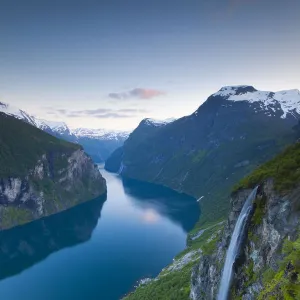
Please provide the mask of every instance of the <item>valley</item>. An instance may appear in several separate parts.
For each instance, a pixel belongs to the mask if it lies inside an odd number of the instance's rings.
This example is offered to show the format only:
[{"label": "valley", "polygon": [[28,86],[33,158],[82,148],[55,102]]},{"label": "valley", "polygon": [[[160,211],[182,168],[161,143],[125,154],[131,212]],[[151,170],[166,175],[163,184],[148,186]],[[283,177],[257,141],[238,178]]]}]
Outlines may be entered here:
[{"label": "valley", "polygon": [[175,193],[167,189],[139,182],[124,180],[118,176],[101,169],[101,173],[106,180],[108,191],[107,195],[84,203],[68,210],[0,233],[0,298],[10,299],[61,299],[66,297],[72,299],[101,299],[112,300],[119,299],[134,288],[142,278],[156,276],[163,267],[172,262],[173,257],[185,247],[187,233],[191,230],[198,219],[200,212],[197,202],[193,198]]},{"label": "valley", "polygon": [[[161,121],[145,118],[129,136],[120,147],[103,153],[112,152],[99,172],[91,147],[99,148],[98,140],[105,136],[110,140],[117,140],[117,135],[100,130],[78,129],[71,132],[63,123],[50,123],[30,117],[25,112],[2,105],[1,121],[3,125],[1,133],[1,186],[1,225],[5,247],[10,252],[3,252],[0,261],[2,268],[0,287],[11,299],[18,298],[21,291],[26,299],[46,298],[45,291],[50,299],[64,296],[79,300],[88,292],[89,299],[161,300],[168,299],[188,300],[240,298],[255,299],[264,295],[275,294],[286,299],[286,295],[297,296],[298,272],[296,253],[298,236],[299,180],[300,92],[295,90],[274,93],[258,91],[250,86],[233,86],[222,88],[210,97],[192,114],[183,118]],[[39,282],[45,289],[32,292],[25,288],[40,277],[40,272],[53,273],[47,262],[50,258],[53,267],[66,257],[64,253],[73,258],[70,262],[77,270],[63,290],[47,288],[47,281]],[[94,278],[71,292],[71,282],[84,279],[79,276],[88,265],[88,273]],[[227,286],[218,293],[227,247],[233,254],[226,264],[228,275],[224,274]],[[294,270],[291,275],[294,279],[275,274],[290,266]],[[19,284],[22,280],[24,287],[17,291],[10,289],[11,284]],[[234,229],[240,221],[239,216],[245,216],[238,235]],[[13,252],[12,245],[19,245],[12,261],[8,254]],[[75,258],[89,257],[88,262],[77,264]],[[297,243],[285,251],[288,241]],[[248,203],[247,214],[243,213],[244,202]],[[122,283],[117,289],[112,287],[117,280]],[[101,289],[96,289],[96,282],[100,277]],[[257,190],[251,199],[249,195],[255,186]],[[92,255],[95,251],[103,254]],[[232,233],[234,237],[229,247]],[[83,216],[86,207],[87,217]],[[85,155],[83,148],[90,154]]]},{"label": "valley", "polygon": [[0,300],[300,300],[300,0],[188,0],[130,0],[102,1],[92,0],[0,0],[0,292]]}]

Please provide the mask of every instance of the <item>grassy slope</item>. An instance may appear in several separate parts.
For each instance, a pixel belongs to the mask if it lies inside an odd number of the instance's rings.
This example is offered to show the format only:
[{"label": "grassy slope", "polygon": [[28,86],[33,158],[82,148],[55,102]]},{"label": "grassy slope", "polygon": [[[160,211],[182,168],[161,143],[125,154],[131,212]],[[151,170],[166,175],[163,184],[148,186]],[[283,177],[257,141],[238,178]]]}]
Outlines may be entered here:
[{"label": "grassy slope", "polygon": [[[282,191],[293,188],[296,184],[300,182],[300,142],[285,148],[287,149],[268,162],[262,165],[251,173],[251,174],[243,179],[235,186],[234,190],[252,187],[271,177],[275,179],[275,187],[278,191]],[[296,272],[300,272],[300,237],[294,242],[286,240],[282,252],[283,258],[279,272],[274,272],[268,268],[263,274],[265,290],[259,295],[259,299],[278,299],[275,297],[279,295],[285,299],[300,299],[299,279],[295,283],[291,278],[291,273],[287,277],[285,271],[286,265],[290,262],[295,266]],[[136,291],[124,299],[128,300],[166,299],[170,300],[183,299],[189,299],[189,292],[190,278],[192,267],[195,262],[188,265],[181,270],[172,272],[164,276],[159,276],[157,281],[153,281],[146,285],[138,287]],[[189,235],[188,242],[188,247],[174,259],[178,259],[187,253],[193,250],[200,249],[205,253],[209,254],[214,250],[216,242],[218,238],[218,231],[222,228],[222,224],[211,223],[203,234],[197,239],[193,241]],[[253,218],[255,223],[260,216],[261,210],[257,209]],[[196,229],[194,229],[192,234],[196,233]],[[253,273],[253,281],[256,278]]]},{"label": "grassy slope", "polygon": [[300,142],[295,143],[295,144],[288,147],[280,154],[268,162],[264,164],[255,170],[248,176],[243,179],[234,187],[234,191],[245,188],[252,188],[263,181],[268,178],[273,178],[276,190],[281,191],[289,190],[293,188],[296,184],[300,182]]},{"label": "grassy slope", "polygon": [[[56,138],[38,129],[33,126],[2,113],[0,113],[0,178],[11,177],[24,177],[28,172],[28,170],[32,169],[43,154],[48,153],[50,156],[58,152],[63,153],[71,153],[81,148],[79,145],[73,144]],[[57,161],[58,165],[61,162]]]},{"label": "grassy slope", "polygon": [[284,257],[280,264],[279,270],[276,272],[271,269],[267,269],[263,274],[263,282],[265,289],[258,295],[258,300],[270,299],[284,299],[289,300],[296,299],[300,299],[300,280],[299,276],[300,270],[300,235],[298,235],[298,239],[294,241],[290,241],[286,239],[284,243],[282,248],[281,253]]},{"label": "grassy slope", "polygon": [[[298,237],[293,241],[285,239],[282,249],[278,254],[282,258],[279,262],[279,269],[275,272],[272,268],[267,268],[262,275],[264,288],[258,296],[259,300],[266,299],[300,299],[300,279],[299,275],[300,271],[300,233],[298,229]],[[300,142],[298,142],[288,147],[280,154],[273,159],[259,167],[248,176],[241,180],[234,188],[235,191],[239,189],[253,187],[261,183],[268,178],[274,178],[274,186],[277,191],[281,193],[287,192],[299,185],[300,181]],[[257,207],[252,218],[253,225],[259,225],[262,219],[264,206],[264,202],[260,203],[256,203]],[[248,284],[255,282],[258,278],[259,274],[254,274],[250,263],[250,267],[246,272],[250,280]],[[251,230],[249,239],[255,240],[255,236],[251,235]]]},{"label": "grassy slope", "polygon": [[[214,100],[208,101],[199,108],[198,117],[184,117],[154,132],[146,133],[140,139],[141,127],[134,131],[124,146],[124,153],[123,162],[127,167],[122,175],[137,179],[164,185],[176,190],[182,191],[196,198],[204,196],[201,202],[201,212],[200,225],[209,222],[226,218],[230,206],[228,199],[233,185],[260,165],[273,157],[281,151],[289,144],[295,141],[295,137],[290,125],[284,122],[279,118],[266,118],[264,114],[256,114],[253,109],[245,108],[224,108]],[[243,161],[250,163],[243,167],[235,166]]]},{"label": "grassy slope", "polygon": [[[163,270],[156,279],[145,285],[139,286],[135,291],[123,299],[126,300],[188,300],[190,292],[190,285],[192,269],[199,260],[195,260],[186,264],[182,269],[168,272]],[[222,228],[223,224],[217,224],[207,227],[204,233],[198,238],[193,240],[189,237],[188,243],[188,247],[182,252],[175,257],[175,260],[179,260],[186,254],[192,251],[201,249],[204,254],[210,253],[214,248],[219,235]]]}]

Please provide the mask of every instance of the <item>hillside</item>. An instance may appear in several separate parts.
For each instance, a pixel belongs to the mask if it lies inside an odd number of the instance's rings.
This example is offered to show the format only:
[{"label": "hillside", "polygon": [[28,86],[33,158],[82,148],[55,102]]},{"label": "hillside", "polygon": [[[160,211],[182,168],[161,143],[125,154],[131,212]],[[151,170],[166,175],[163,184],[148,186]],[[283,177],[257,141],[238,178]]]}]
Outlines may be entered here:
[{"label": "hillside", "polygon": [[18,108],[8,104],[0,102],[0,111],[32,125],[50,134],[55,137],[74,143],[80,144],[84,149],[92,158],[96,163],[104,162],[113,151],[122,145],[127,138],[129,133],[121,131],[112,131],[100,129],[78,128],[74,129],[70,129],[66,123],[54,121],[45,120],[37,118]]},{"label": "hillside", "polygon": [[[300,239],[300,179],[298,175],[300,168],[300,141],[289,147],[270,161],[262,165],[242,180],[235,186],[240,188],[232,194],[229,214],[226,221],[209,225],[192,232],[189,237],[187,248],[175,258],[172,264],[164,269],[157,278],[142,281],[137,289],[124,299],[128,300],[175,299],[212,300],[216,299],[219,289],[220,281],[226,255],[233,231],[246,199],[251,192],[253,186],[259,185],[258,192],[253,203],[253,207],[245,229],[242,246],[235,262],[232,282],[229,299],[246,299],[250,300],[263,299],[299,299],[300,295],[299,287],[300,283],[299,277],[300,253],[299,243]],[[279,166],[278,173],[273,171],[275,166]],[[281,177],[283,169],[285,176]],[[290,162],[294,162],[291,169]],[[264,175],[260,176],[262,170]]]},{"label": "hillside", "polygon": [[21,224],[40,217],[52,214],[98,196],[106,192],[106,188],[105,181],[92,161],[84,152],[81,146],[63,141],[52,136],[40,130],[33,126],[15,118],[2,113],[0,113],[0,216],[0,229],[6,228]]},{"label": "hillside", "polygon": [[197,198],[202,198],[201,203],[202,213],[201,222],[225,218],[229,208],[228,196],[233,185],[241,178],[282,150],[288,144],[296,140],[296,136],[294,128],[300,116],[300,93],[296,90],[277,92],[278,93],[258,91],[251,86],[238,86],[236,87],[224,87],[207,99],[192,115],[184,117],[162,126],[150,126],[144,120],[130,136],[123,146],[123,151],[119,150],[107,160],[106,169],[112,171],[118,171],[122,164],[122,176],[152,182],[166,186],[178,191],[184,192]]},{"label": "hillside", "polygon": [[[191,296],[192,300],[207,299],[214,299],[217,294],[225,256],[234,227],[245,200],[251,191],[250,186],[259,185],[258,192],[253,204],[252,212],[246,226],[242,247],[235,263],[232,284],[230,291],[231,299],[281,299],[300,299],[300,293],[299,287],[300,283],[299,273],[300,269],[300,249],[299,245],[300,237],[300,198],[299,194],[300,184],[299,170],[300,166],[300,142],[288,148],[274,159],[263,165],[240,182],[239,189],[232,196],[230,213],[226,224],[215,243],[214,249],[204,257],[200,257],[199,262],[192,276],[192,285]],[[273,172],[276,165],[277,172]],[[289,163],[293,161],[293,166]]]}]

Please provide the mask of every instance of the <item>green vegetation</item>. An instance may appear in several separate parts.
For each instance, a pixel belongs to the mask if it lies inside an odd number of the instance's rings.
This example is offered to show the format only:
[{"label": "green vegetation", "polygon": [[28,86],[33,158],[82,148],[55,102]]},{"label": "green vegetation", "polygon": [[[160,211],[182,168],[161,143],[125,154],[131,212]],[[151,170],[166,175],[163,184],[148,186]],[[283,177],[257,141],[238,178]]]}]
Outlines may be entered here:
[{"label": "green vegetation", "polygon": [[131,294],[124,298],[124,300],[159,300],[189,300],[190,288],[190,281],[192,269],[194,263],[189,263],[180,270],[171,272],[165,275],[159,276],[157,280],[154,280],[149,283],[145,285],[140,286]]},{"label": "green vegetation", "polygon": [[[220,128],[213,128],[213,132],[207,132],[207,116],[203,115],[196,121],[187,117],[163,127],[147,127],[139,126],[125,143],[123,148],[118,150],[108,159],[106,166],[109,170],[118,171],[121,160],[125,164],[124,175],[131,178],[163,185],[176,190],[181,191],[196,198],[204,197],[200,203],[202,213],[199,222],[198,226],[205,226],[212,221],[221,220],[226,217],[230,207],[228,199],[233,186],[242,178],[251,172],[259,165],[270,159],[295,139],[291,128],[285,124],[279,124],[277,120],[268,120],[267,125],[265,119],[250,124],[243,122],[238,127],[234,124],[230,125],[230,140],[219,134],[223,129],[223,125],[219,124]],[[218,147],[212,147],[210,133],[218,142]],[[240,136],[248,136],[241,140]]]},{"label": "green vegetation", "polygon": [[205,158],[206,152],[205,150],[199,150],[193,157],[193,162],[198,163]]},{"label": "green vegetation", "polygon": [[247,278],[247,280],[245,284],[246,286],[247,287],[256,282],[259,276],[258,277],[258,273],[254,272],[253,267],[254,267],[254,263],[252,259],[250,259],[250,261],[247,267],[245,267],[244,272],[246,274]]},{"label": "green vegetation", "polygon": [[34,168],[38,161],[44,154],[48,153],[48,159],[53,161],[56,166],[64,166],[67,164],[66,159],[62,159],[61,156],[56,154],[60,153],[69,154],[82,147],[56,138],[38,129],[31,125],[4,114],[0,112],[0,178],[13,177],[18,177],[22,178],[27,175],[29,170]]},{"label": "green vegetation", "polygon": [[264,164],[251,173],[250,175],[243,179],[234,187],[234,191],[245,188],[251,188],[269,178],[273,178],[274,180],[275,189],[278,191],[283,191],[288,190],[294,187],[299,183],[300,179],[300,142],[298,142],[291,146],[290,146],[284,151],[268,162]]},{"label": "green vegetation", "polygon": [[300,299],[300,276],[299,278],[300,270],[300,237],[294,241],[287,239],[285,239],[282,249],[282,254],[284,257],[277,272],[270,269],[266,270],[263,274],[263,278],[264,288],[260,294],[258,298],[259,300],[270,299],[287,299],[285,300],[294,299]]},{"label": "green vegetation", "polygon": [[[9,178],[18,178],[22,185],[21,194],[26,192],[30,196],[40,198],[43,206],[42,213],[43,217],[71,207],[86,200],[94,198],[105,192],[105,181],[100,177],[95,179],[92,161],[90,164],[91,170],[88,165],[83,167],[82,172],[82,176],[78,176],[75,171],[72,178],[68,178],[66,169],[69,165],[68,159],[76,150],[83,149],[79,145],[70,143],[56,138],[29,124],[0,112],[0,179],[4,179],[4,183],[9,184]],[[0,228],[3,229],[26,223],[42,215],[41,214],[37,214],[38,205],[33,202],[28,201],[19,205],[20,200],[16,199],[16,203],[7,203],[8,206],[0,205]],[[38,195],[42,192],[42,197]]]},{"label": "green vegetation", "polygon": [[[174,271],[163,270],[158,277],[147,284],[139,286],[134,292],[125,297],[126,300],[178,300],[188,300],[190,292],[190,284],[192,268],[198,261],[198,259],[187,263],[182,269]],[[223,227],[223,223],[218,223],[216,224],[210,224],[199,238],[192,240],[190,235],[188,239],[188,247],[182,252],[178,254],[175,258],[176,261],[180,260],[184,255],[195,250],[201,249],[203,254],[207,255],[211,254],[214,249],[219,238],[220,229]]]},{"label": "green vegetation", "polygon": [[187,253],[192,251],[201,249],[204,253],[204,254],[208,254],[212,252],[208,252],[213,249],[218,239],[218,232],[223,228],[224,224],[222,223],[210,223],[209,226],[200,229],[205,231],[197,238],[193,240],[191,237],[199,232],[200,228],[197,228],[197,230],[193,230],[189,235],[187,241],[187,245],[186,249],[179,253],[174,259],[178,259],[182,257]]},{"label": "green vegetation", "polygon": [[254,214],[251,220],[252,225],[256,226],[260,225],[264,216],[265,212],[266,200],[267,200],[265,195],[257,197],[256,198],[254,202],[254,205],[255,209]]},{"label": "green vegetation", "polygon": [[269,268],[265,270],[262,275],[262,281],[264,286],[266,286],[268,283],[269,282],[274,278],[276,273],[273,269]]},{"label": "green vegetation", "polygon": [[12,225],[21,225],[26,223],[32,220],[33,218],[32,214],[31,213],[28,209],[18,207],[8,206],[1,209],[0,218],[1,216],[1,226],[5,228],[6,227],[8,227]]}]

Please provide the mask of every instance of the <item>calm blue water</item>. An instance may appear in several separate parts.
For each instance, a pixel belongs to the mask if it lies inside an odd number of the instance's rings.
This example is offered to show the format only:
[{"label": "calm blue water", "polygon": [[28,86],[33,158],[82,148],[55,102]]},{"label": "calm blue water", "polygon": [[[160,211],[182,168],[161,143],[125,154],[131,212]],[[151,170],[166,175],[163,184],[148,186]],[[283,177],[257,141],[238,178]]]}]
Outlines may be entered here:
[{"label": "calm blue water", "polygon": [[10,230],[0,233],[0,300],[40,300],[81,299],[114,300],[119,299],[131,290],[138,280],[144,277],[156,276],[162,268],[171,262],[173,257],[185,247],[187,231],[191,230],[199,216],[199,210],[197,202],[193,199],[156,186],[130,181],[124,181],[116,175],[101,170],[107,181],[108,191],[107,199],[101,198],[93,200],[62,213]]}]

